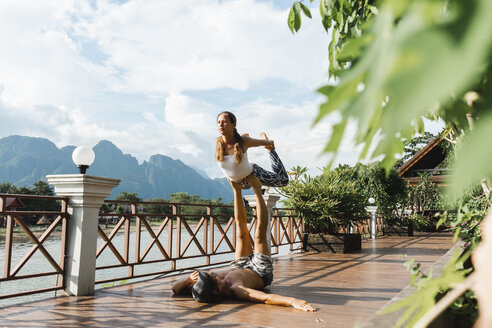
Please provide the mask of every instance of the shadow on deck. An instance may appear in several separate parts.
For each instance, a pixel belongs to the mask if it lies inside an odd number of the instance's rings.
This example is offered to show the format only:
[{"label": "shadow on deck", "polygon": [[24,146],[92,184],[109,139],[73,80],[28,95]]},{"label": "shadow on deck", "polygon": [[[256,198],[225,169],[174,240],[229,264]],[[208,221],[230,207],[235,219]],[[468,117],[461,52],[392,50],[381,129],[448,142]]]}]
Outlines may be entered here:
[{"label": "shadow on deck", "polygon": [[169,285],[179,277],[166,277],[100,290],[94,296],[76,297],[61,297],[7,307],[0,310],[0,327],[34,327],[38,326],[55,327],[117,327],[122,326],[145,327],[195,327],[199,326],[222,327],[353,327],[355,323],[365,321],[407,285],[410,277],[402,265],[406,260],[402,254],[415,259],[421,263],[424,270],[448,251],[452,246],[452,235],[448,233],[427,233],[413,237],[399,236],[387,236],[363,242],[363,252],[354,254],[299,253],[276,258],[274,284],[268,288],[269,292],[305,299],[317,307],[319,311],[312,313],[305,313],[294,309],[268,305],[229,301],[214,305],[206,305],[195,302],[191,297],[173,296]]}]

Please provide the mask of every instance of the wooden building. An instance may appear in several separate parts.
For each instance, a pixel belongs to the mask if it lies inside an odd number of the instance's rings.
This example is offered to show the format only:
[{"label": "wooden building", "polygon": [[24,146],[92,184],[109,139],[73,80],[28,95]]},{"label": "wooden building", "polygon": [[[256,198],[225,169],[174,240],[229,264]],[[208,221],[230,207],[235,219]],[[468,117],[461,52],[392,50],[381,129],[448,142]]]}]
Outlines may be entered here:
[{"label": "wooden building", "polygon": [[438,166],[446,159],[446,152],[443,146],[446,141],[444,136],[438,135],[413,156],[399,167],[397,171],[409,184],[414,185],[418,183],[419,179],[419,174],[425,172],[430,173],[429,180],[441,186],[447,186],[447,179],[451,170],[450,168],[443,168]]},{"label": "wooden building", "polygon": [[[18,209],[22,209],[27,207],[26,206],[22,201],[22,200],[17,197],[6,197],[5,200],[5,205],[4,207],[6,211],[14,211]],[[4,216],[0,215],[0,227],[5,227],[6,225],[6,219]]]}]

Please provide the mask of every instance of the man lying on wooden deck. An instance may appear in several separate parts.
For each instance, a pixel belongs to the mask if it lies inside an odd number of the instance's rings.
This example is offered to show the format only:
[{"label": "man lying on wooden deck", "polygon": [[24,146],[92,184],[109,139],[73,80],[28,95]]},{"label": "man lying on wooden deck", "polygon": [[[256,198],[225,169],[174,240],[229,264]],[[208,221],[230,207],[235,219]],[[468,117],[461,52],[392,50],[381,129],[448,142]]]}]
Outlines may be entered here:
[{"label": "man lying on wooden deck", "polygon": [[253,189],[256,196],[258,223],[255,230],[254,247],[254,253],[252,247],[247,224],[247,214],[242,199],[240,184],[230,181],[234,192],[234,199],[235,219],[238,232],[238,236],[235,259],[231,264],[233,268],[217,273],[209,273],[202,271],[194,271],[189,277],[174,284],[171,290],[176,294],[187,295],[191,294],[198,302],[218,302],[222,298],[231,298],[250,301],[296,308],[305,311],[316,311],[316,308],[304,300],[263,292],[262,288],[269,286],[273,280],[273,264],[267,239],[268,217],[266,206],[262,195],[260,182],[255,176],[251,175],[246,178]]}]

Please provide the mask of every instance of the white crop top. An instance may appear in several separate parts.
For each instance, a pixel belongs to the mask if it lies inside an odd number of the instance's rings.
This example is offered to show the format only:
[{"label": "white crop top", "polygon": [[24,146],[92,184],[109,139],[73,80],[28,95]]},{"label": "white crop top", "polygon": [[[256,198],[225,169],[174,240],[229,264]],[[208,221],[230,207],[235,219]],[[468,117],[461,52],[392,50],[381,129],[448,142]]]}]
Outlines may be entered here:
[{"label": "white crop top", "polygon": [[217,161],[217,163],[223,172],[226,177],[233,181],[237,181],[241,180],[247,176],[252,173],[253,169],[251,165],[248,160],[247,153],[244,153],[241,163],[237,164],[234,155],[224,155],[223,161]]}]

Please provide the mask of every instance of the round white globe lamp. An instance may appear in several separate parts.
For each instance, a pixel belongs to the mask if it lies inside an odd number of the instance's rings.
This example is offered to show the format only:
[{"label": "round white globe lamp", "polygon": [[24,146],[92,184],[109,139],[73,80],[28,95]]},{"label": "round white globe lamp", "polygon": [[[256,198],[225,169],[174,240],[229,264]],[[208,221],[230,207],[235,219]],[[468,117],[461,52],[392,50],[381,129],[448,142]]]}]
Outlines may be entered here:
[{"label": "round white globe lamp", "polygon": [[368,199],[369,204],[371,204],[371,205],[375,203],[375,198],[371,197]]},{"label": "round white globe lamp", "polygon": [[86,146],[79,146],[73,151],[72,155],[72,159],[73,161],[79,169],[79,170],[81,174],[85,174],[88,167],[93,163],[95,158],[95,154],[93,150],[90,148]]}]

